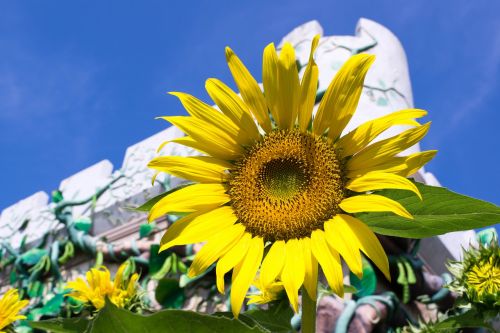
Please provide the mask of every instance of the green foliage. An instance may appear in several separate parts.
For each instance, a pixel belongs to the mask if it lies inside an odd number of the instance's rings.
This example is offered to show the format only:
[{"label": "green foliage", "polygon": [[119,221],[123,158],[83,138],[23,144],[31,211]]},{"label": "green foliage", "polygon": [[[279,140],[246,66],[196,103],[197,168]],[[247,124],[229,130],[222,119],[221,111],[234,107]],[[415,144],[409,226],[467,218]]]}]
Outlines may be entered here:
[{"label": "green foliage", "polygon": [[493,204],[456,193],[444,188],[424,185],[419,183],[415,183],[424,198],[421,202],[411,191],[391,190],[383,190],[376,193],[397,201],[401,204],[414,216],[413,220],[407,219],[388,212],[376,213],[365,213],[357,214],[358,218],[368,225],[372,230],[380,234],[408,238],[421,238],[430,237],[453,231],[474,229],[494,225],[500,221],[500,207]]},{"label": "green foliage", "polygon": [[90,324],[90,320],[85,318],[56,318],[58,319],[53,319],[35,322],[34,321],[28,322],[32,328],[46,330],[55,333],[87,333],[92,332],[88,330]]},{"label": "green foliage", "polygon": [[487,331],[495,332],[492,326],[487,322],[482,314],[473,310],[468,310],[468,311],[452,315],[441,315],[436,322],[427,322],[419,321],[418,326],[410,325],[403,328],[400,332],[403,333],[454,333],[461,332],[463,328],[483,328],[489,330]]},{"label": "green foliage", "polygon": [[494,333],[494,329],[486,321],[482,314],[473,310],[468,311],[458,315],[451,316],[433,325],[434,332],[440,332],[447,331],[451,329],[476,328],[485,328]]},{"label": "green foliage", "polygon": [[294,314],[289,304],[287,299],[275,302],[269,304],[269,308],[266,310],[261,309],[251,310],[244,313],[245,316],[251,318],[258,324],[263,328],[269,330],[270,332],[277,333],[294,332],[294,331],[291,325],[291,319]]},{"label": "green foliage", "polygon": [[225,316],[215,316],[200,314],[195,312],[176,310],[164,310],[151,315],[139,315],[123,309],[119,309],[108,301],[106,305],[93,319],[76,318],[64,319],[58,319],[29,323],[34,328],[44,329],[57,333],[135,333],[139,332],[158,333],[171,333],[184,332],[199,333],[220,332],[249,333],[270,332],[256,324],[253,326],[247,324],[240,320],[229,318]]}]

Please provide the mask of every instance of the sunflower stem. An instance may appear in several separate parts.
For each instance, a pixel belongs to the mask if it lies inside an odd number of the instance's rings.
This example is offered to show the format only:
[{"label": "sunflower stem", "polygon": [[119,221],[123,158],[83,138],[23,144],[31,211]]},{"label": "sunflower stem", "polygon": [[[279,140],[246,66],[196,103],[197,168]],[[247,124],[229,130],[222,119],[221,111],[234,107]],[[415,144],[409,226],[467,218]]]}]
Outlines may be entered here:
[{"label": "sunflower stem", "polygon": [[305,288],[302,288],[302,307],[301,330],[302,333],[315,333],[316,315],[316,299],[311,299]]}]

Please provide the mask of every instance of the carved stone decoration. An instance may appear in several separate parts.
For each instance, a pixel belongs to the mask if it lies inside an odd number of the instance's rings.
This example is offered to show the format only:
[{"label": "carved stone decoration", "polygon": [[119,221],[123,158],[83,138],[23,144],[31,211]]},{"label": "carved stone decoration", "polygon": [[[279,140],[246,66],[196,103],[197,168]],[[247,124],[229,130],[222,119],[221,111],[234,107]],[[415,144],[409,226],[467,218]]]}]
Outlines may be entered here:
[{"label": "carved stone decoration", "polygon": [[48,206],[49,196],[44,192],[40,191],[3,210],[0,216],[0,243],[7,243],[14,249],[19,247],[24,238],[25,243],[29,243],[36,240],[46,232],[54,229],[58,223]]}]

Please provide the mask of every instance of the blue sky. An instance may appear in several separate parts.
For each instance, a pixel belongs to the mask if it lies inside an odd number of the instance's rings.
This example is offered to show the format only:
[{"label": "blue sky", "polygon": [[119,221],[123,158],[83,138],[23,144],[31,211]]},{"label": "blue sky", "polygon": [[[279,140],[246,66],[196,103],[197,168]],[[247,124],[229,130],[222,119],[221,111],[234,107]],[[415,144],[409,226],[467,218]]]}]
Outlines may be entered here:
[{"label": "blue sky", "polygon": [[465,194],[500,204],[499,150],[500,93],[500,2],[496,1],[252,1],[207,1],[174,3],[170,1],[1,1],[0,6],[0,184],[0,209],[40,190],[51,191],[66,177],[103,159],[110,159],[116,168],[120,167],[126,147],[163,129],[166,124],[154,120],[154,116],[184,113],[175,98],[164,93],[174,90],[185,91],[207,99],[203,84],[207,77],[216,77],[231,83],[224,56],[224,47],[229,44],[245,62],[253,73],[260,74],[262,48],[272,41],[277,42],[294,27],[312,19],[320,21],[327,35],[353,34],[358,18],[366,17],[384,24],[399,37],[407,52],[416,107],[428,109],[433,126],[422,144],[422,149],[439,149],[439,154],[428,166],[444,186]]}]

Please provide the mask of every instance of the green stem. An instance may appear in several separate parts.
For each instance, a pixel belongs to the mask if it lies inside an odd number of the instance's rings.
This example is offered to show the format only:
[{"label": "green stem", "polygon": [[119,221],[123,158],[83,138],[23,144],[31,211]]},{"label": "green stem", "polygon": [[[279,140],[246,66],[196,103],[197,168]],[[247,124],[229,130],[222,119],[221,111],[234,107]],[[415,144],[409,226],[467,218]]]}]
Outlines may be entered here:
[{"label": "green stem", "polygon": [[315,333],[316,315],[316,299],[311,299],[305,288],[302,288],[302,309],[301,332],[304,333]]}]

